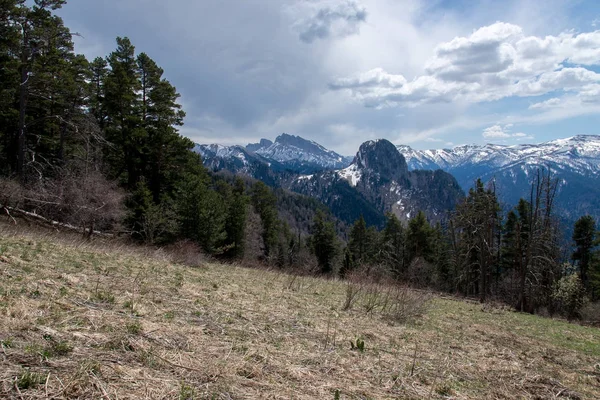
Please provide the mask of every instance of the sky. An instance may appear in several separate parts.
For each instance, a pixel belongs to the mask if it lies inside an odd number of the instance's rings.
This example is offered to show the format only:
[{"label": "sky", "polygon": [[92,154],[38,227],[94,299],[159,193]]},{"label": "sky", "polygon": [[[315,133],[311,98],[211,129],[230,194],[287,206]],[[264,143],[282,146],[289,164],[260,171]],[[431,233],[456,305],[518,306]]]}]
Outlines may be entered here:
[{"label": "sky", "polygon": [[180,132],[197,143],[246,144],[265,138],[272,140],[283,132],[313,140],[344,155],[353,155],[363,141],[381,138],[420,149],[453,147],[462,144],[498,143],[503,144],[535,143],[582,134],[600,134],[600,1],[528,0],[295,0],[71,0],[58,12],[72,32],[80,34],[75,37],[76,50],[89,58],[104,57],[116,48],[116,36],[128,36],[139,52],[145,52],[165,70],[165,77],[178,89],[187,118]]}]

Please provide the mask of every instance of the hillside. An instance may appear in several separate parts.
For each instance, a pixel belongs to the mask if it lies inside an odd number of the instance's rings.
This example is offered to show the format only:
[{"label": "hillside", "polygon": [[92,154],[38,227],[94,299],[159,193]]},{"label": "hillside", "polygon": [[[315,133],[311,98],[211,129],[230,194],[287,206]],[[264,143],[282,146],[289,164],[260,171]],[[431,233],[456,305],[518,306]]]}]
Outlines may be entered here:
[{"label": "hillside", "polygon": [[[432,398],[474,399],[479,398],[552,398],[591,399],[600,397],[600,330],[450,299],[433,298],[425,314],[409,324],[388,318],[376,310],[367,315],[368,295],[347,312],[342,310],[348,285],[340,281],[293,277],[279,273],[204,262],[194,267],[176,263],[162,251],[152,252],[109,244],[92,244],[55,237],[20,233],[0,224],[0,398],[174,398],[247,399],[256,398],[333,399],[338,389],[341,399]],[[424,295],[400,289],[403,299],[419,299]],[[364,352],[350,349],[358,337],[364,340]]]}]

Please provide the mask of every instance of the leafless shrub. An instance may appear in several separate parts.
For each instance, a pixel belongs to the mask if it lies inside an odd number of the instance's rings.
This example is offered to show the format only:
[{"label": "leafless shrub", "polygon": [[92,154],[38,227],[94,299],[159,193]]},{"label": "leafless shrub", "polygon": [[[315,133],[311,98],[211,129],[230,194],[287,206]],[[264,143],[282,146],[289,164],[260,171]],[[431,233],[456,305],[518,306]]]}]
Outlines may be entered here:
[{"label": "leafless shrub", "polygon": [[51,223],[55,226],[63,226],[81,230],[89,236],[96,230],[104,230],[113,229],[124,215],[123,202],[123,194],[116,184],[106,180],[100,172],[95,170],[84,173],[80,170],[75,169],[71,170],[65,169],[60,171],[51,178],[44,178],[30,183],[26,186],[8,179],[0,179],[0,208],[6,216],[12,217],[10,210],[22,216],[29,216],[43,222]]},{"label": "leafless shrub", "polygon": [[10,211],[11,208],[20,208],[22,204],[24,195],[24,191],[21,185],[17,182],[13,180],[4,178],[0,178],[0,211],[7,216],[7,218],[11,220],[11,222],[16,222]]},{"label": "leafless shrub", "polygon": [[411,322],[422,316],[427,311],[432,295],[428,292],[416,290],[403,286],[392,288],[388,293],[388,299],[382,312],[385,317],[396,322],[403,323]]},{"label": "leafless shrub", "polygon": [[376,275],[369,275],[369,268],[358,270],[349,273],[346,289],[346,295],[341,310],[348,310],[357,305],[368,314],[378,314],[387,319],[402,323],[410,322],[423,315],[426,311],[432,295],[425,291],[414,290],[404,286],[400,286],[389,278],[385,278],[386,274]]},{"label": "leafless shrub", "polygon": [[436,268],[433,264],[428,262],[421,257],[416,257],[410,264],[407,269],[406,273],[406,277],[408,281],[414,286],[419,287],[425,287],[432,286],[436,278],[437,274]]},{"label": "leafless shrub", "polygon": [[104,230],[111,229],[120,221],[124,214],[123,203],[123,194],[116,184],[105,179],[99,171],[90,171],[86,173],[77,169],[73,170],[64,169],[55,178],[38,181],[27,188],[24,198],[25,204],[29,210],[46,218],[80,228],[89,235],[93,234],[94,230]]},{"label": "leafless shrub", "polygon": [[363,287],[361,284],[351,281],[353,280],[348,280],[346,285],[345,300],[343,305],[342,310],[346,311],[352,309],[354,305],[360,292],[362,291]]},{"label": "leafless shrub", "polygon": [[189,240],[183,240],[167,246],[164,250],[174,262],[180,264],[192,267],[201,267],[206,261],[206,257],[199,245]]}]

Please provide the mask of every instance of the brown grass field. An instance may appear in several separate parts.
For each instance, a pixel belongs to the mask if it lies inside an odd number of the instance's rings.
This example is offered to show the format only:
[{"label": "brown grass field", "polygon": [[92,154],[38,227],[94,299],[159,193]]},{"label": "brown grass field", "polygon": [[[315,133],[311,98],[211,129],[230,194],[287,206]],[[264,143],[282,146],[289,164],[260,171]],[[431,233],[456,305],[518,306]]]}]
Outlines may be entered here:
[{"label": "brown grass field", "polygon": [[[424,315],[401,322],[376,308],[368,310],[375,291],[358,298],[351,309],[342,311],[349,284],[339,281],[286,275],[281,273],[207,262],[195,267],[178,264],[164,252],[144,250],[96,241],[91,243],[48,234],[25,233],[0,224],[0,398],[13,399],[193,399],[600,399],[600,329],[432,295]],[[404,302],[422,300],[423,295],[402,289]],[[353,348],[359,339],[364,341],[364,351]]]}]

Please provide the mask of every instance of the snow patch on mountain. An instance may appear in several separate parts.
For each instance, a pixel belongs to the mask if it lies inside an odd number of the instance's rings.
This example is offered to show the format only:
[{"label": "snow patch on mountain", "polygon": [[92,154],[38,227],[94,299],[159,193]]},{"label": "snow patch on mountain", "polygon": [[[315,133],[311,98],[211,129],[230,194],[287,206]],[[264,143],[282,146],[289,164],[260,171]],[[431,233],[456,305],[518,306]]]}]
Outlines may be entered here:
[{"label": "snow patch on mountain", "polygon": [[247,153],[243,147],[239,146],[227,146],[219,144],[196,144],[193,151],[199,154],[205,160],[214,158],[229,159],[235,158],[241,161],[244,165],[248,165],[248,160]]},{"label": "snow patch on mountain", "polygon": [[354,163],[346,168],[337,171],[338,176],[343,179],[347,180],[351,185],[351,186],[356,187],[357,183],[361,180],[362,174],[362,170],[358,164]]}]

